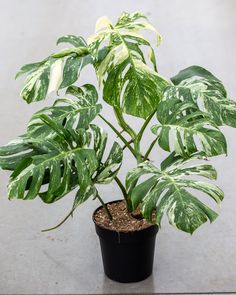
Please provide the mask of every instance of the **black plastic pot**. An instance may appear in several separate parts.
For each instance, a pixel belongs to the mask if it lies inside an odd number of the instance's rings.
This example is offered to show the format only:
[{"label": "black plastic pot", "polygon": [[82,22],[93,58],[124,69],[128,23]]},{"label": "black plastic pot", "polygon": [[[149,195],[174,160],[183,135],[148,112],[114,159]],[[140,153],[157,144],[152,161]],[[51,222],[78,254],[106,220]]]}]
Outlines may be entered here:
[{"label": "black plastic pot", "polygon": [[[103,263],[105,274],[112,280],[125,283],[132,282],[137,282],[145,279],[152,274],[153,266],[156,233],[158,232],[158,227],[154,225],[142,230],[127,232],[119,232],[105,228],[97,224],[94,217],[96,213],[101,207],[97,208],[93,214],[93,220],[95,224],[96,233],[98,234],[100,241]],[[112,203],[119,201],[109,202]]]}]

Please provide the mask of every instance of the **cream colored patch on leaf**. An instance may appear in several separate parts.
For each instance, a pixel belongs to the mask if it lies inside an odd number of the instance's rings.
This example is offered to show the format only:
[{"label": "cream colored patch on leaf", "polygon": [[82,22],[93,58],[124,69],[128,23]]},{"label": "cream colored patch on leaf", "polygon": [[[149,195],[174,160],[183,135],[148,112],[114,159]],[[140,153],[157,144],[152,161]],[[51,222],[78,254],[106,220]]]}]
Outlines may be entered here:
[{"label": "cream colored patch on leaf", "polygon": [[103,29],[110,29],[112,24],[111,20],[106,16],[102,16],[104,17],[101,17],[97,20],[95,28],[95,32],[97,32]]},{"label": "cream colored patch on leaf", "polygon": [[52,66],[51,68],[50,75],[50,80],[47,93],[48,94],[54,91],[57,91],[62,81],[63,73],[63,63],[64,63],[62,59],[58,59]]}]

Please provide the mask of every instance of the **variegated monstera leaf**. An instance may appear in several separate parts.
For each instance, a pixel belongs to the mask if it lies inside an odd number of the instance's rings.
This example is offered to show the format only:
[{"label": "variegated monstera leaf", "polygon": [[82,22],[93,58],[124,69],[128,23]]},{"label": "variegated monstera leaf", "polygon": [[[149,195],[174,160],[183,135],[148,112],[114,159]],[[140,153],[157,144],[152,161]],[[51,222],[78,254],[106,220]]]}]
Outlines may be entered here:
[{"label": "variegated monstera leaf", "polygon": [[[210,165],[196,165],[187,167],[182,165],[187,163],[183,159],[163,170],[159,169],[149,162],[142,163],[128,173],[126,181],[126,186],[129,191],[134,209],[140,206],[144,217],[151,222],[155,222],[160,227],[163,215],[166,211],[170,224],[181,230],[191,234],[200,226],[208,220],[212,222],[216,219],[217,213],[211,209],[197,198],[192,191],[192,189],[205,193],[218,203],[223,200],[223,192],[216,186],[212,184],[190,178],[187,176],[201,176],[210,179],[216,179],[216,170]],[[140,181],[141,176],[146,176],[146,180]],[[137,184],[138,180],[141,182]]]},{"label": "variegated monstera leaf", "polygon": [[[93,56],[99,60],[95,65],[100,86],[103,83],[103,95],[106,102],[122,112],[145,119],[156,110],[158,104],[161,98],[163,89],[170,83],[157,73],[156,62],[153,49],[148,41],[139,32],[145,30],[153,31],[157,37],[158,45],[160,41],[160,36],[142,13],[136,12],[131,14],[123,13],[114,26],[107,17],[99,19],[96,26],[96,34],[89,38],[89,47]],[[149,48],[149,58],[153,66],[149,66],[140,46],[145,46]],[[101,45],[106,46],[103,48],[104,58],[98,57],[101,52]]]},{"label": "variegated monstera leaf", "polygon": [[175,153],[186,158],[199,151],[204,152],[205,156],[214,156],[227,153],[227,147],[226,140],[223,134],[219,129],[216,122],[214,120],[209,114],[200,110],[193,95],[192,89],[185,87],[170,86],[165,90],[162,101],[159,105],[157,112],[157,117],[159,124],[152,126],[152,132],[158,136],[158,143],[165,151],[175,151]]},{"label": "variegated monstera leaf", "polygon": [[[77,205],[96,192],[94,184],[99,183],[109,183],[116,175],[120,167],[122,159],[122,148],[115,141],[108,156],[103,162],[103,155],[106,147],[107,135],[101,128],[91,123],[101,109],[101,105],[97,104],[98,95],[94,86],[87,84],[79,88],[74,86],[67,89],[68,94],[75,96],[75,100],[69,99],[58,99],[52,107],[45,108],[34,114],[28,125],[27,134],[20,137],[6,146],[0,148],[0,167],[9,170],[14,170],[9,183],[9,198],[32,199],[39,195],[43,201],[50,203],[59,199],[79,185],[79,192],[76,197]],[[47,188],[44,192],[43,184],[48,184]]]},{"label": "variegated monstera leaf", "polygon": [[74,99],[65,98],[56,100],[53,106],[44,108],[34,114],[30,121],[28,125],[27,133],[32,137],[42,137],[45,139],[50,138],[56,132],[43,122],[40,117],[43,115],[46,115],[58,123],[66,128],[72,128],[76,129],[81,128],[87,129],[89,125],[99,113],[103,107],[98,102],[98,94],[95,87],[90,84],[86,84],[81,87],[71,86],[66,89],[66,94],[73,96]]},{"label": "variegated monstera leaf", "polygon": [[72,35],[64,36],[58,39],[57,44],[66,42],[74,46],[73,47],[65,49],[52,55],[40,62],[24,65],[15,76],[18,77],[24,74],[27,74],[24,85],[21,91],[21,97],[29,103],[45,99],[46,95],[53,91],[55,91],[67,87],[76,82],[83,67],[92,61],[86,42],[82,37],[78,37]]},{"label": "variegated monstera leaf", "polygon": [[[236,127],[236,102],[227,98],[226,91],[221,81],[208,71],[201,67],[197,66],[191,66],[181,71],[175,76],[170,80],[176,85],[175,92],[177,96],[179,96],[179,92],[188,91],[188,96],[195,102],[199,109],[209,114],[216,125],[220,126],[223,125],[227,125],[232,127]],[[186,101],[186,96],[181,97]]]},{"label": "variegated monstera leaf", "polygon": [[[95,191],[94,185],[97,183],[109,183],[116,175],[120,167],[122,159],[122,149],[118,143],[114,143],[107,158],[102,162],[107,139],[107,135],[102,129],[95,125],[90,125],[90,130],[65,128],[45,114],[38,117],[50,128],[55,132],[53,137],[46,140],[42,137],[35,138],[25,135],[20,137],[15,141],[10,142],[9,144],[0,148],[0,165],[2,169],[13,170],[8,187],[10,199],[16,198],[25,200],[32,199],[39,195],[44,202],[51,203],[56,201],[78,186],[79,188],[79,193],[77,197],[77,202],[80,203],[85,200],[91,195],[91,191]],[[47,183],[46,187],[42,186]]]}]

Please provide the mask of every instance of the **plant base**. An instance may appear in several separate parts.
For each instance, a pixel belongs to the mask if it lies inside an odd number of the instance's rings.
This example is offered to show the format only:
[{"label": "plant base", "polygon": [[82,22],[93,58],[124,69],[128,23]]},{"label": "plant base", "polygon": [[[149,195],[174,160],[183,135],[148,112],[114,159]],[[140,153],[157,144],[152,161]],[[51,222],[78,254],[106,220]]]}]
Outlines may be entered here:
[{"label": "plant base", "polygon": [[93,213],[93,220],[95,224],[96,232],[99,236],[102,255],[104,270],[105,274],[112,280],[125,283],[133,282],[137,282],[145,279],[152,274],[155,245],[155,239],[158,231],[158,227],[154,225],[150,225],[150,227],[136,231],[124,232],[118,232],[114,230],[107,229],[97,224],[94,217],[96,213],[101,207],[100,207]]}]

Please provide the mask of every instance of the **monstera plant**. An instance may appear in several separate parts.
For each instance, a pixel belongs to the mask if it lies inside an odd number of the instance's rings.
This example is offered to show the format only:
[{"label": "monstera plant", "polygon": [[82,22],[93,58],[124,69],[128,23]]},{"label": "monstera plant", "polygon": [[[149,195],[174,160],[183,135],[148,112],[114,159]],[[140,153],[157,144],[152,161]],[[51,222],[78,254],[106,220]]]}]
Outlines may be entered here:
[{"label": "monstera plant", "polygon": [[[101,202],[111,220],[112,215],[98,192],[97,184],[107,184],[115,181],[120,188],[123,195],[128,212],[132,213],[138,209],[145,220],[160,226],[163,214],[167,214],[170,224],[183,231],[191,233],[208,220],[212,223],[218,214],[202,202],[196,195],[197,191],[203,192],[219,204],[223,198],[223,191],[212,183],[199,180],[199,176],[213,181],[217,176],[216,170],[204,160],[217,155],[227,154],[227,146],[225,137],[220,129],[222,125],[236,126],[236,103],[228,98],[224,87],[220,80],[200,66],[191,66],[181,71],[169,80],[158,73],[154,49],[148,40],[141,34],[144,30],[154,34],[156,39],[154,47],[160,44],[162,38],[141,12],[122,13],[115,25],[105,16],[98,20],[95,33],[86,42],[82,36],[67,35],[58,39],[57,44],[66,43],[70,46],[50,55],[40,62],[24,65],[15,76],[27,75],[20,96],[28,103],[44,100],[50,92],[57,91],[63,98],[56,99],[53,105],[42,109],[33,115],[29,122],[25,133],[5,146],[0,148],[0,165],[3,169],[12,170],[8,187],[9,199],[31,200],[39,196],[45,203],[53,203],[64,197],[74,189],[76,193],[72,209],[64,221],[68,218],[79,205],[90,198],[97,199]],[[80,86],[78,80],[83,68],[91,64],[95,71],[102,94],[100,99],[96,87],[90,84]],[[126,147],[137,162],[137,166],[127,172],[125,185],[117,175],[122,164],[123,151]],[[140,146],[144,132],[152,119],[156,121],[150,129],[154,139],[147,150],[141,150]],[[115,142],[107,152],[108,132],[92,122],[96,118],[106,123],[109,131],[114,132],[120,142]],[[169,153],[158,167],[149,157],[151,150],[158,147]],[[120,128],[111,123],[102,112],[102,100],[109,104]],[[144,123],[138,131],[128,123],[126,115],[133,116]],[[201,164],[196,164],[196,160],[202,160]]]}]

